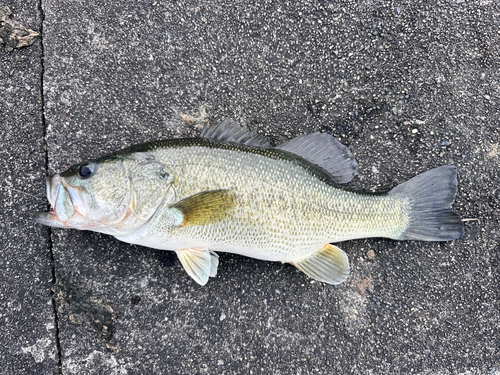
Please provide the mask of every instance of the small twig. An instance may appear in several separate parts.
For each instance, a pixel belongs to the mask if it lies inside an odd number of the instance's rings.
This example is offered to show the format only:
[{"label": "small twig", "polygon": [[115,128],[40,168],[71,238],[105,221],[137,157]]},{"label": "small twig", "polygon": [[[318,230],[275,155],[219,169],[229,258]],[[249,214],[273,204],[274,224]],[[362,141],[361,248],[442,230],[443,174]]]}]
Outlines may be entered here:
[{"label": "small twig", "polygon": [[208,104],[204,103],[198,108],[198,112],[196,117],[191,115],[176,112],[182,122],[187,125],[192,126],[196,129],[199,130],[203,129],[207,122],[209,117],[207,113],[207,109],[209,108]]}]

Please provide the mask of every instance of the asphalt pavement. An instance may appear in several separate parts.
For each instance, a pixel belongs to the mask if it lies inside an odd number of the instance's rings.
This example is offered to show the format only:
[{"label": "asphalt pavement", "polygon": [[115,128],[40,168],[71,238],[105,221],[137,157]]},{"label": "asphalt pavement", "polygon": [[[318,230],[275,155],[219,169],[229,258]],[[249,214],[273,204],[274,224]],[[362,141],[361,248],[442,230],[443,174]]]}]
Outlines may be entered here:
[{"label": "asphalt pavement", "polygon": [[[224,1],[8,0],[0,5],[9,7],[15,20],[40,34],[34,44],[9,51],[0,44],[0,154],[2,177],[0,184],[0,373],[9,374],[500,374],[500,224],[500,2],[496,0],[378,1]],[[200,106],[206,105],[209,123],[231,117],[268,137],[273,145],[313,131],[326,131],[347,145],[359,163],[359,173],[347,187],[357,190],[383,192],[430,168],[450,164],[458,166],[459,186],[454,208],[466,220],[463,238],[442,243],[377,239],[348,241],[338,245],[347,253],[353,270],[347,282],[337,287],[315,282],[291,266],[221,253],[218,275],[202,288],[185,273],[175,254],[122,243],[112,237],[91,232],[47,228],[34,223],[32,213],[49,209],[45,194],[45,177],[68,166],[133,144],[160,139],[199,135],[200,127],[188,123],[186,116],[198,117]]]}]

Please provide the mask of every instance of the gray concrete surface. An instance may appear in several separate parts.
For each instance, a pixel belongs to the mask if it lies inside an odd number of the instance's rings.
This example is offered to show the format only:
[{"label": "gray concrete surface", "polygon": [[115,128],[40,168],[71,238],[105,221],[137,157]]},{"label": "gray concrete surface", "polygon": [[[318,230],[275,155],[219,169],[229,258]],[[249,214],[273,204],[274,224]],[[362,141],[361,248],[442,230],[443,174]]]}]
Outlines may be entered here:
[{"label": "gray concrete surface", "polygon": [[[151,1],[143,2],[62,0],[12,4],[14,15],[43,36],[39,45],[0,54],[0,74],[4,94],[0,100],[4,173],[1,191],[1,321],[5,339],[0,342],[0,362],[6,373],[121,374],[400,374],[500,374],[499,289],[499,207],[500,4],[496,1],[453,1],[277,2]],[[401,242],[373,239],[346,242],[338,245],[348,253],[353,270],[349,281],[338,287],[313,282],[292,267],[221,253],[218,276],[201,288],[186,275],[173,253],[131,246],[99,234],[66,230],[50,230],[33,224],[29,213],[46,208],[43,177],[73,164],[138,142],[199,134],[179,120],[179,113],[193,113],[204,103],[208,103],[211,123],[230,116],[267,135],[275,144],[304,133],[327,131],[349,146],[361,168],[351,188],[382,192],[428,169],[448,163],[459,167],[459,191],[454,208],[469,220],[464,238],[448,243]]]},{"label": "gray concrete surface", "polygon": [[[41,46],[37,43],[28,48],[6,52],[4,46],[0,46],[0,157],[2,168],[2,177],[0,194],[0,373],[11,374],[52,374],[58,372],[58,350],[56,340],[56,319],[50,291],[53,282],[50,262],[51,253],[48,229],[34,224],[32,219],[33,211],[47,209],[47,203],[43,200],[44,178],[46,174],[46,153],[44,149],[41,95]],[[19,2],[8,4],[18,22],[37,30],[41,22],[36,2]]]}]

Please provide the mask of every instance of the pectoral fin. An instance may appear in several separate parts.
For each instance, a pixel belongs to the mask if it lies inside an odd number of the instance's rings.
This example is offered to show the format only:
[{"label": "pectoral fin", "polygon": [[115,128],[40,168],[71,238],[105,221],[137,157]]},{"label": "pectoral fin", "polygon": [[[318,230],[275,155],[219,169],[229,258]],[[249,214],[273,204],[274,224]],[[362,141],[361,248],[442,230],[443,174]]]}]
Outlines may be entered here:
[{"label": "pectoral fin", "polygon": [[208,224],[223,220],[231,212],[235,205],[235,198],[233,193],[229,190],[225,189],[220,190],[206,191],[186,198],[171,206],[171,209],[178,209],[182,214],[182,221],[179,226]]},{"label": "pectoral fin", "polygon": [[209,277],[213,277],[217,274],[218,260],[218,255],[215,253],[204,248],[186,248],[175,251],[185,270],[198,284],[203,285],[207,283]]},{"label": "pectoral fin", "polygon": [[300,270],[316,280],[335,285],[342,283],[347,279],[350,271],[349,261],[346,253],[334,245],[326,244],[322,249],[303,260],[298,262],[290,262]]}]

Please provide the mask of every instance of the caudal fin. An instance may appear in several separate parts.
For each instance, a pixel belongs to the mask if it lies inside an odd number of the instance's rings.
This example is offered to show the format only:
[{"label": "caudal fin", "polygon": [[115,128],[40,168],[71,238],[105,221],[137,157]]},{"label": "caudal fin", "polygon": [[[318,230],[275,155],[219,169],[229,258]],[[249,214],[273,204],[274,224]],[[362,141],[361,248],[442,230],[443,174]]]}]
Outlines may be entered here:
[{"label": "caudal fin", "polygon": [[454,200],[457,190],[457,168],[454,166],[442,166],[423,173],[392,189],[388,194],[405,197],[409,200],[410,212],[410,219],[409,226],[398,239],[403,240],[446,241],[456,239],[463,235],[463,224],[459,215],[451,211],[451,206]]}]

